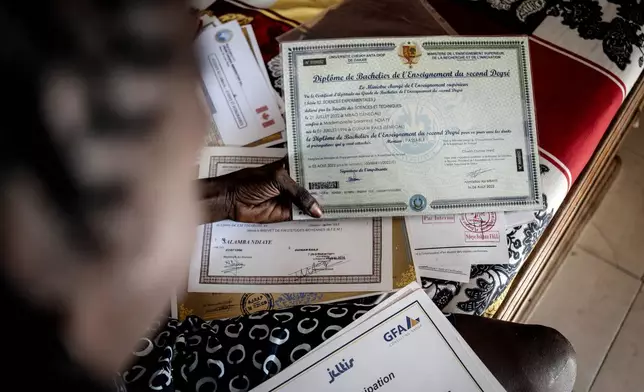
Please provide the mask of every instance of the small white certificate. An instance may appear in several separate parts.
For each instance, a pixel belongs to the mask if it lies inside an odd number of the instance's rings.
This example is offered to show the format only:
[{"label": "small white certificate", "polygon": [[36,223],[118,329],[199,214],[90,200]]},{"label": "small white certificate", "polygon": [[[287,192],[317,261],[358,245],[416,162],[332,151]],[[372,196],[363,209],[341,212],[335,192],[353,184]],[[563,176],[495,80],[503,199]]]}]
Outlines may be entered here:
[{"label": "small white certificate", "polygon": [[267,83],[250,46],[238,22],[233,21],[218,26],[210,25],[204,28],[195,42],[199,57],[199,61],[206,100],[219,133],[224,144],[232,146],[242,146],[284,131],[285,125],[273,90]]},{"label": "small white certificate", "polygon": [[[392,289],[392,225],[389,217],[348,220],[324,220],[289,222],[270,224],[248,224],[226,221],[199,226],[196,246],[190,263],[189,292],[313,292],[386,291]],[[248,167],[253,167],[272,162],[284,156],[286,152],[282,149],[209,147],[203,150],[200,166],[200,178],[219,176]]]},{"label": "small white certificate", "polygon": [[[417,284],[413,283],[417,290],[379,311],[380,305],[371,312],[372,316],[364,321],[360,318],[348,326],[346,332],[310,352],[290,366],[252,390],[256,392],[273,391],[358,391],[362,392],[391,391],[465,391],[501,392],[505,390]],[[280,364],[269,355],[263,364],[264,369],[281,369]],[[311,349],[306,344],[294,348],[292,355],[300,356]],[[310,317],[315,317],[315,306],[309,306],[304,312],[311,313]],[[323,338],[327,331],[321,331]]]},{"label": "small white certificate", "polygon": [[[317,198],[326,217],[352,217],[441,214],[490,211],[537,210],[542,205],[528,39],[524,37],[433,37],[378,38],[287,42],[282,45],[287,134],[291,175]],[[298,213],[295,218],[310,219],[304,214]]]},{"label": "small white certificate", "polygon": [[507,264],[509,260],[505,230],[505,224],[504,213],[491,213],[472,213],[453,215],[433,215],[417,217],[406,217],[405,221],[414,263],[420,276],[424,277],[464,282],[469,282],[471,264]]}]

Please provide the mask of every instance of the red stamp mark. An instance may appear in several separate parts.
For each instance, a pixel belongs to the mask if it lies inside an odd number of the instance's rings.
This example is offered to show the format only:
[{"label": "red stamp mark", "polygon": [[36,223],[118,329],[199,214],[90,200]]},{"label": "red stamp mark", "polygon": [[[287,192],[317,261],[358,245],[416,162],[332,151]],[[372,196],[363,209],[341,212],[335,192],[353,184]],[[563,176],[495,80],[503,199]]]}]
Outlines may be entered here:
[{"label": "red stamp mark", "polygon": [[422,218],[422,223],[424,224],[445,223],[454,223],[455,221],[455,216],[453,215],[423,215]]},{"label": "red stamp mark", "polygon": [[477,233],[483,233],[491,230],[494,226],[496,222],[497,218],[496,213],[490,212],[492,213],[469,213],[460,215],[460,222],[465,229],[470,232]]}]

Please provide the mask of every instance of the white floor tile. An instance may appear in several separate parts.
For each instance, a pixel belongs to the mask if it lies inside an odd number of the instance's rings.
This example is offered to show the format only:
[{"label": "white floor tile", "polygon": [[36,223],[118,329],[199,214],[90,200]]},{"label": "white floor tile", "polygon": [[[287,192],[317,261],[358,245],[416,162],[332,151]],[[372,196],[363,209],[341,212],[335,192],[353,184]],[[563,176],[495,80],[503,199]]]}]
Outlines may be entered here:
[{"label": "white floor tile", "polygon": [[578,373],[574,391],[583,392],[588,390],[599,369],[606,354],[623,321],[630,306],[640,287],[640,282],[611,265],[576,247],[568,257],[537,304],[528,322],[550,326],[556,329],[569,339],[577,352]]},{"label": "white floor tile", "polygon": [[626,392],[639,392],[644,391],[644,289],[636,299],[604,362],[592,387],[590,392],[611,392],[615,391]]},{"label": "white floor tile", "polygon": [[[626,149],[622,149],[619,154],[622,158],[623,165],[620,173],[579,239],[577,245],[588,252],[628,271],[639,278],[644,277],[644,221],[644,156],[640,156]],[[642,148],[644,154],[644,144]]]}]

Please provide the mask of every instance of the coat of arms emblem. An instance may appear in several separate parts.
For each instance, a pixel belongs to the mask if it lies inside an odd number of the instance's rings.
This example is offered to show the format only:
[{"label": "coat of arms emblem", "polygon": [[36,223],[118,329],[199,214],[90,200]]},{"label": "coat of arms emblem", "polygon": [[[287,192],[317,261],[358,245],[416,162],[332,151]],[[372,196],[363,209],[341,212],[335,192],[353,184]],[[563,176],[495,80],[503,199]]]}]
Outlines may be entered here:
[{"label": "coat of arms emblem", "polygon": [[413,42],[408,41],[401,44],[398,49],[398,54],[401,59],[405,65],[409,65],[409,69],[413,67],[413,65],[417,64],[421,55],[421,52],[417,50],[417,44]]}]

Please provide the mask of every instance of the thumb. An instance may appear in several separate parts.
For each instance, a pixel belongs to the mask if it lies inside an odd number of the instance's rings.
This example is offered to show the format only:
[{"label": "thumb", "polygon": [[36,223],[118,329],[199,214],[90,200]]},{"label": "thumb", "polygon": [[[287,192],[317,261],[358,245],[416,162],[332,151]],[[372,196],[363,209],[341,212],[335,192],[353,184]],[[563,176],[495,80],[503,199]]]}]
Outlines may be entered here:
[{"label": "thumb", "polygon": [[322,212],[316,199],[304,188],[295,182],[288,174],[285,170],[278,172],[277,181],[283,192],[288,195],[292,202],[294,204],[308,215],[319,219],[322,215]]}]

